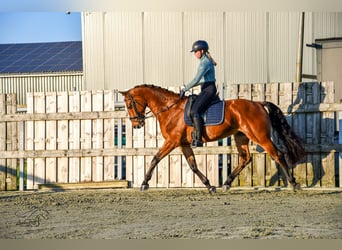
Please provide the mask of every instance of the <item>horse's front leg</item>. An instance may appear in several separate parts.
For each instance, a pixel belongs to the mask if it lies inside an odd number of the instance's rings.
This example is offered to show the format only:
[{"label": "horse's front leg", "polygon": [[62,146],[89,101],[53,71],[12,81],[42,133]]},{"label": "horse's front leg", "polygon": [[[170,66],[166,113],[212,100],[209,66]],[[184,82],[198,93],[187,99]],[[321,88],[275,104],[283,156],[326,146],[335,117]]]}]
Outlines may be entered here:
[{"label": "horse's front leg", "polygon": [[145,175],[144,180],[141,185],[141,191],[147,190],[149,187],[149,186],[148,182],[151,180],[153,172],[158,163],[167,155],[176,147],[175,144],[169,141],[165,141],[161,148],[159,150],[154,156],[147,171]]},{"label": "horse's front leg", "polygon": [[182,146],[181,149],[192,171],[199,177],[202,182],[208,189],[210,193],[214,193],[216,192],[216,188],[215,186],[211,186],[209,181],[203,173],[198,169],[194,154],[192,148],[189,146]]}]

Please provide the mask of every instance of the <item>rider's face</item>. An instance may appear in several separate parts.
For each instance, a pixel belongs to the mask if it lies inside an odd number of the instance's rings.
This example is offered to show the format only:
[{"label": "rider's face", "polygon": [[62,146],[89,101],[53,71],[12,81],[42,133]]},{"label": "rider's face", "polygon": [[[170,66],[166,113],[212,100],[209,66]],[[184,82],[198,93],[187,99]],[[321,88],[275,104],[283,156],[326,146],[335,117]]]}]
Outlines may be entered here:
[{"label": "rider's face", "polygon": [[195,57],[198,59],[200,59],[202,57],[203,53],[203,51],[201,50],[197,50],[199,51],[194,52]]}]

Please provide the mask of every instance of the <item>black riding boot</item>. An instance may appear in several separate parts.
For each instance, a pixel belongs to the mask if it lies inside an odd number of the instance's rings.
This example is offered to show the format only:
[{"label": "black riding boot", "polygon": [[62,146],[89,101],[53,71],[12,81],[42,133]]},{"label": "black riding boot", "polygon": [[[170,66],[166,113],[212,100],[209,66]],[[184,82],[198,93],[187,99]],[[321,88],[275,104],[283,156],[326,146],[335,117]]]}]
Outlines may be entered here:
[{"label": "black riding boot", "polygon": [[194,129],[195,129],[192,133],[192,142],[191,146],[194,147],[201,147],[203,146],[202,139],[202,135],[203,119],[200,117],[194,117],[193,120]]}]

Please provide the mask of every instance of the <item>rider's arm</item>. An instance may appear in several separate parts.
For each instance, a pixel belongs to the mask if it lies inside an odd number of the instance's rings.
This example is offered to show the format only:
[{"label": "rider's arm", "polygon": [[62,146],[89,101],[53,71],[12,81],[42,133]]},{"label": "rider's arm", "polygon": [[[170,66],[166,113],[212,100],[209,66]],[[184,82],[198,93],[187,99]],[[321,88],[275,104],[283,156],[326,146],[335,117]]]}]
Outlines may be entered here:
[{"label": "rider's arm", "polygon": [[193,87],[199,85],[201,80],[205,74],[209,69],[209,64],[208,60],[201,60],[200,64],[199,64],[197,72],[195,76],[192,81],[191,81],[186,85],[185,86],[183,90],[186,91],[187,91]]}]

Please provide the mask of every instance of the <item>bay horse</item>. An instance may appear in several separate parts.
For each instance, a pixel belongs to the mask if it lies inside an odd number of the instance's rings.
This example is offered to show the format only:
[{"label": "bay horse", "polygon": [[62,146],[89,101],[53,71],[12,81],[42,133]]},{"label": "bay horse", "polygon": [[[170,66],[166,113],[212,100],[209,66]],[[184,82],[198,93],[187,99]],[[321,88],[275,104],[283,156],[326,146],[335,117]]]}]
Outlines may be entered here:
[{"label": "bay horse", "polygon": [[[291,166],[300,161],[305,155],[305,151],[298,136],[292,131],[281,110],[274,104],[270,102],[261,102],[242,99],[235,99],[231,100],[225,100],[225,115],[222,125],[204,126],[202,142],[207,142],[214,141],[231,136],[235,136],[234,137],[239,155],[239,164],[231,173],[227,178],[223,185],[224,190],[228,190],[236,176],[242,171],[251,160],[251,156],[248,145],[250,140],[262,147],[280,166],[289,182],[295,190],[300,188],[289,168],[287,160]],[[119,91],[124,97],[125,103],[133,128],[140,128],[144,126],[147,117],[145,113],[147,106],[159,122],[161,133],[165,140],[164,143],[153,158],[141,184],[141,190],[147,190],[153,171],[159,162],[173,150],[179,146],[188,163],[191,169],[200,179],[210,192],[215,192],[216,188],[212,186],[206,176],[198,169],[193,150],[190,145],[192,140],[191,133],[194,128],[185,124],[184,117],[184,110],[187,98],[180,99],[179,94],[157,86],[151,85],[139,85],[127,91]],[[271,140],[271,128],[276,131],[279,137],[283,142],[287,152],[284,153],[279,150]],[[286,153],[287,162],[285,158]]]}]

